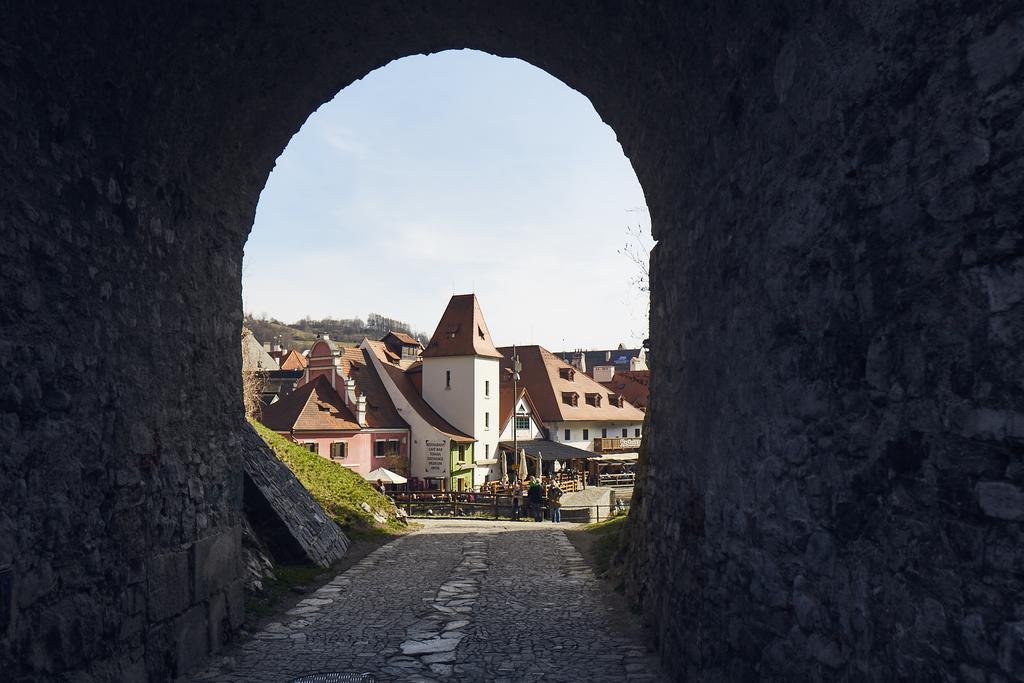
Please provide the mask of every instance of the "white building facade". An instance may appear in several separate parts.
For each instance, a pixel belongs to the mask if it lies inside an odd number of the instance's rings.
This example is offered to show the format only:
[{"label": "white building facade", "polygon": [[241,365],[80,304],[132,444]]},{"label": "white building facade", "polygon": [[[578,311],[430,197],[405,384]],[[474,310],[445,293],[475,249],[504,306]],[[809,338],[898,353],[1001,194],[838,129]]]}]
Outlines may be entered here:
[{"label": "white building facade", "polygon": [[422,354],[422,397],[433,409],[456,428],[474,438],[474,487],[501,477],[498,448],[501,427],[499,409],[499,376],[501,355],[493,344],[478,301],[474,294],[452,296],[432,337]]}]

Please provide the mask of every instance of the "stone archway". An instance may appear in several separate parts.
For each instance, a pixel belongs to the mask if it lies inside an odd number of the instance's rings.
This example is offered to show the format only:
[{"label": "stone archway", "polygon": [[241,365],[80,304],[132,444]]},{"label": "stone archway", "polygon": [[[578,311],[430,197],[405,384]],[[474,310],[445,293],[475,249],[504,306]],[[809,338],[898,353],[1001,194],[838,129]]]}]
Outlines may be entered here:
[{"label": "stone archway", "polygon": [[920,9],[916,2],[871,2],[842,7],[667,3],[595,8],[588,2],[424,6],[392,2],[357,8],[313,1],[285,7],[273,2],[236,10],[199,5],[149,10],[131,5],[13,8],[0,31],[2,330],[0,334],[0,567],[1,659],[6,671],[37,678],[78,669],[102,678],[171,675],[203,655],[238,595],[234,578],[239,491],[237,358],[230,355],[240,316],[240,253],[271,163],[308,114],[349,82],[400,56],[463,46],[528,60],[585,94],[617,133],[645,191],[658,244],[652,263],[653,433],[628,566],[628,586],[657,620],[663,650],[678,673],[707,678],[849,676],[861,678],[1020,675],[1024,645],[1012,598],[1021,590],[1022,442],[1022,244],[1018,160],[1024,147],[1019,75],[1024,29],[1008,7]]}]

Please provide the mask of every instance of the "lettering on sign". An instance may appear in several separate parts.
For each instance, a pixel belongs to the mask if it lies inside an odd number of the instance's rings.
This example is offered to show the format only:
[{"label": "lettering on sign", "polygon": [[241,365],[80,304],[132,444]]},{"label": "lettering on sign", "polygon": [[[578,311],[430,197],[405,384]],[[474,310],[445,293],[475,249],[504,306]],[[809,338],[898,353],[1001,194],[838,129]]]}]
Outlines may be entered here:
[{"label": "lettering on sign", "polygon": [[619,448],[624,449],[639,448],[641,444],[641,438],[621,438]]},{"label": "lettering on sign", "polygon": [[444,475],[447,471],[446,462],[449,449],[447,440],[433,441],[429,440],[425,440],[426,450],[426,470],[428,474],[436,473]]}]

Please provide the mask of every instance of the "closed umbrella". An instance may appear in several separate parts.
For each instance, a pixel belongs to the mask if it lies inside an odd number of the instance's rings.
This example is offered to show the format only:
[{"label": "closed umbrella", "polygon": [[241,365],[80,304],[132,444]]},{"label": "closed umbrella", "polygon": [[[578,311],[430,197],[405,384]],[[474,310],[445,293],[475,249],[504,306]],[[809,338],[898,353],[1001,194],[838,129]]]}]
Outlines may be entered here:
[{"label": "closed umbrella", "polygon": [[508,469],[507,454],[504,450],[500,452],[501,458],[501,472],[502,470],[501,483],[503,484],[507,484],[509,480],[508,475]]},{"label": "closed umbrella", "polygon": [[520,454],[519,468],[518,466],[520,480],[525,480],[529,475],[527,458],[526,454],[525,449],[521,449]]}]

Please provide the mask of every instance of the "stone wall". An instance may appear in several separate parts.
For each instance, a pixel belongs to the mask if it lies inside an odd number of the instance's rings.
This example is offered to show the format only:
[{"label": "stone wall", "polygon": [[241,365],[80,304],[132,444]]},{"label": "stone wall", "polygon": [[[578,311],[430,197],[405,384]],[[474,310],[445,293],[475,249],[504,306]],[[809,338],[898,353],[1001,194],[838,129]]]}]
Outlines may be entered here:
[{"label": "stone wall", "polygon": [[10,595],[9,624],[0,630],[0,666],[14,677],[39,680],[81,670],[97,679],[163,677],[188,667],[235,617],[230,605],[242,487],[242,417],[236,333],[241,320],[240,262],[260,191],[277,156],[310,112],[356,78],[404,55],[466,46],[528,60],[584,93],[618,135],[645,191],[658,244],[652,262],[652,393],[645,479],[634,500],[631,589],[656,620],[666,661],[681,674],[707,680],[832,678],[865,679],[1019,676],[1022,659],[1021,567],[1022,332],[1021,123],[1021,22],[1009,4],[880,0],[844,3],[668,2],[376,3],[268,2],[250,4],[4,3],[0,34],[0,562],[0,601]]},{"label": "stone wall", "polygon": [[1024,19],[999,2],[971,12],[961,3],[868,2],[802,12],[719,9],[707,23],[710,58],[687,66],[703,106],[689,128],[691,177],[676,230],[663,231],[652,262],[652,338],[658,363],[654,372],[645,480],[634,502],[631,588],[657,624],[666,661],[692,680],[1024,680],[1024,526],[1024,238],[1022,174],[1024,170]]}]

